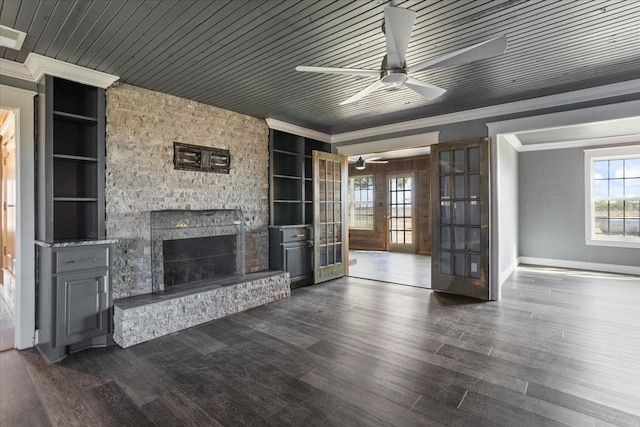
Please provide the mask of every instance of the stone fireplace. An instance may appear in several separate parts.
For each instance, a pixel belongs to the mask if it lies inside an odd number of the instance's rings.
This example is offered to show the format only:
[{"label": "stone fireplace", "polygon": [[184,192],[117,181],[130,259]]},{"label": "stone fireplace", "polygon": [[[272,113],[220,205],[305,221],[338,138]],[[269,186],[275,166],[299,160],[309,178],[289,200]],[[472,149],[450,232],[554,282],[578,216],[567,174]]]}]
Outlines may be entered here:
[{"label": "stone fireplace", "polygon": [[265,271],[245,274],[245,240],[243,216],[240,210],[167,210],[150,212],[150,226],[152,293],[114,300],[114,341],[122,347],[127,347],[260,305],[288,297],[290,293],[290,274],[279,271]]},{"label": "stone fireplace", "polygon": [[[268,152],[269,128],[264,120],[165,94],[117,82],[106,91],[106,182],[105,189],[107,238],[116,239],[112,259],[114,339],[123,348],[224,316],[287,297],[290,293],[288,273],[269,271],[268,252],[269,197]],[[205,173],[174,168],[174,141],[228,151],[231,157],[242,161],[232,162],[228,173]],[[227,270],[234,256],[227,253],[233,250],[237,253],[235,265]],[[194,261],[207,259],[203,266],[192,266]],[[222,252],[207,252],[215,247]],[[209,210],[213,216],[204,215]]]},{"label": "stone fireplace", "polygon": [[152,288],[154,293],[171,289],[210,284],[245,275],[244,225],[242,212],[237,210],[164,210],[162,211],[152,211],[150,215]]}]

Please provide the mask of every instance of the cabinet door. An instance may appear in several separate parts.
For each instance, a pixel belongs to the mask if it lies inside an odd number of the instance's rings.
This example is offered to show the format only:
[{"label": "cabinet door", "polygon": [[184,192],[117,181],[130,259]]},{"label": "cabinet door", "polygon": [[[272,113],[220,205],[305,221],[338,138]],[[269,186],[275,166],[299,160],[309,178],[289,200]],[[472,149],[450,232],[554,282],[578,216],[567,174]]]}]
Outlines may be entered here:
[{"label": "cabinet door", "polygon": [[109,333],[109,327],[108,278],[108,270],[102,269],[59,275],[56,280],[56,316],[57,320],[56,331],[56,346],[68,345]]},{"label": "cabinet door", "polygon": [[286,244],[282,245],[284,270],[285,271],[289,272],[292,279],[296,277],[311,274],[310,250],[305,241],[303,244],[292,244],[288,245]]}]

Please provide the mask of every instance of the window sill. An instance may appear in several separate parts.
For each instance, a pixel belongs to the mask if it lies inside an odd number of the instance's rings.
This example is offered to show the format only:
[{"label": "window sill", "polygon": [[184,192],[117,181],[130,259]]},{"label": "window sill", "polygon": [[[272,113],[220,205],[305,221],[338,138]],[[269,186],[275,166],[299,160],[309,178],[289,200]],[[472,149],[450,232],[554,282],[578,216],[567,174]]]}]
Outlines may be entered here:
[{"label": "window sill", "polygon": [[619,247],[622,248],[631,248],[640,249],[640,238],[635,239],[627,238],[616,239],[614,238],[594,238],[586,240],[586,245],[593,246]]}]

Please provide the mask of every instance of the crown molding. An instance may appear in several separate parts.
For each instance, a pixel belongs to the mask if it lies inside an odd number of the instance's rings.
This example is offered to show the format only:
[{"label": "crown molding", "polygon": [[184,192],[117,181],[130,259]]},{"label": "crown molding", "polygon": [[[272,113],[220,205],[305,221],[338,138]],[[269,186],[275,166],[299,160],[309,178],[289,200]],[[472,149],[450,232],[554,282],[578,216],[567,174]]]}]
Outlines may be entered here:
[{"label": "crown molding", "polygon": [[35,81],[30,71],[25,65],[21,63],[0,58],[0,75],[16,78],[21,80],[25,80],[31,82]]},{"label": "crown molding", "polygon": [[479,119],[535,110],[595,100],[639,92],[640,84],[640,78],[628,81],[563,93],[475,109],[391,124],[354,131],[331,135],[331,143],[344,142],[373,137],[377,137],[381,135],[414,130]]},{"label": "crown molding", "polygon": [[264,119],[265,120],[270,129],[286,132],[300,136],[317,140],[324,142],[331,143],[332,141],[331,135],[306,128],[271,118]]},{"label": "crown molding", "polygon": [[120,77],[65,62],[33,53],[30,53],[25,61],[25,65],[28,69],[36,82],[40,80],[45,74],[69,80],[88,85],[106,89]]},{"label": "crown molding", "polygon": [[372,141],[362,143],[350,144],[344,145],[337,147],[337,153],[344,156],[353,156],[365,154],[383,152],[393,150],[397,150],[423,147],[437,144],[439,139],[439,131],[436,131],[393,138],[379,139]]},{"label": "crown molding", "polygon": [[636,143],[640,142],[640,135],[635,134],[633,135],[625,135],[621,136],[586,139],[545,143],[521,145],[520,149],[516,148],[517,151],[522,152],[549,150],[558,149],[591,147],[598,146],[619,145],[623,144]]}]

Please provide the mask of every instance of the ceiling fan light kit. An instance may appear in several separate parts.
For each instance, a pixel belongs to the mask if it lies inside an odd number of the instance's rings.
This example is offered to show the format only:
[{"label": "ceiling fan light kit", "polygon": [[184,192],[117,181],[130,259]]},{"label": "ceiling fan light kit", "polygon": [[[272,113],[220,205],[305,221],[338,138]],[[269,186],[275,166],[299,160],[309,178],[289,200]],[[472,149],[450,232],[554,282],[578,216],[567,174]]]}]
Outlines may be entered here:
[{"label": "ceiling fan light kit", "polygon": [[[388,164],[388,160],[380,159],[382,158],[378,156],[376,157],[372,157],[367,159],[363,159],[363,158],[364,157],[360,156],[359,157],[355,162],[355,169],[358,170],[364,170],[366,166],[367,162],[368,163]],[[353,164],[353,160],[351,159],[348,161]]]},{"label": "ceiling fan light kit", "polygon": [[383,31],[386,37],[386,53],[379,70],[343,68],[304,66],[296,66],[297,71],[377,77],[379,79],[351,97],[340,103],[340,105],[350,104],[381,88],[390,88],[407,87],[427,99],[433,101],[446,92],[446,89],[435,86],[412,77],[409,75],[415,72],[446,66],[463,64],[488,58],[503,54],[506,50],[508,42],[505,35],[493,38],[471,46],[424,61],[410,67],[406,65],[405,58],[416,13],[409,9],[394,7],[387,7],[384,12],[384,18]]}]

